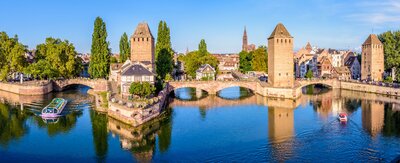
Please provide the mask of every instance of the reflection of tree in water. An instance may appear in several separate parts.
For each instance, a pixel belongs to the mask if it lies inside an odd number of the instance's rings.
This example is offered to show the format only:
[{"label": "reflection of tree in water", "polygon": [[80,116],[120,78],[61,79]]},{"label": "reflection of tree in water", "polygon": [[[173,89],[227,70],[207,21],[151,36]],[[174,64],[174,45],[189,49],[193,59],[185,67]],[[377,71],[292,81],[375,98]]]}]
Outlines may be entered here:
[{"label": "reflection of tree in water", "polygon": [[39,128],[46,128],[49,136],[54,136],[61,133],[67,133],[72,129],[75,127],[77,120],[81,115],[82,117],[82,112],[80,111],[74,111],[70,113],[65,115],[65,116],[58,117],[58,118],[57,122],[53,123],[46,123],[41,117],[31,114],[34,118]]},{"label": "reflection of tree in water", "polygon": [[108,149],[108,145],[107,136],[108,138],[107,125],[108,119],[107,115],[97,112],[93,110],[90,110],[90,115],[92,127],[93,141],[96,154],[96,155],[99,160],[99,161],[103,161],[105,158],[107,154]]},{"label": "reflection of tree in water", "polygon": [[28,131],[27,125],[25,123],[28,117],[27,115],[26,117],[25,111],[20,111],[14,108],[7,104],[0,103],[0,145],[6,147],[11,141],[16,140],[17,140],[26,134]]},{"label": "reflection of tree in water", "polygon": [[343,101],[344,99],[344,103],[345,109],[346,109],[348,113],[352,113],[356,111],[357,111],[357,109],[361,107],[361,100],[359,99],[350,99],[344,98]]},{"label": "reflection of tree in water", "polygon": [[330,91],[330,90],[327,86],[320,84],[317,84],[313,85],[309,85],[302,88],[303,95],[304,94],[310,95],[321,94],[326,93]]},{"label": "reflection of tree in water", "polygon": [[161,125],[160,129],[158,133],[159,143],[158,143],[160,151],[161,152],[166,152],[168,149],[171,143],[172,123],[172,116],[170,116],[172,113],[172,109],[166,109],[164,114],[168,114],[161,120]]},{"label": "reflection of tree in water", "polygon": [[385,104],[384,119],[384,124],[382,132],[384,133],[381,133],[385,136],[400,136],[400,111],[395,111],[392,104]]},{"label": "reflection of tree in water", "polygon": [[117,120],[110,118],[108,122],[108,129],[114,134],[120,135],[119,136],[122,148],[131,152],[138,162],[148,162],[152,160],[154,152],[156,148],[156,139],[158,135],[158,149],[160,149],[160,152],[166,152],[169,147],[171,142],[172,122],[172,109],[167,109],[164,113],[157,118],[137,127],[133,127],[129,125],[123,123]]},{"label": "reflection of tree in water", "polygon": [[207,112],[207,110],[205,106],[199,106],[199,110],[201,118],[201,120],[205,120]]}]

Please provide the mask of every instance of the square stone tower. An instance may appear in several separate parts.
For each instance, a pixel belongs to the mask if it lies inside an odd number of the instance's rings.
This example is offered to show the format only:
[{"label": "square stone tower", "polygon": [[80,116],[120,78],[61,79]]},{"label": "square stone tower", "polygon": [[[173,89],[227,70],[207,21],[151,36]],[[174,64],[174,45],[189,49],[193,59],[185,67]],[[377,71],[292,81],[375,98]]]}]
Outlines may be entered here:
[{"label": "square stone tower", "polygon": [[139,23],[139,24],[130,39],[131,47],[131,56],[130,61],[131,59],[132,63],[139,62],[145,65],[150,71],[154,71],[155,57],[154,38],[147,23]]},{"label": "square stone tower", "polygon": [[288,87],[290,88],[294,86],[294,67],[293,44],[293,38],[284,26],[283,24],[279,23],[274,30],[268,39],[268,82],[271,86],[276,87]]},{"label": "square stone tower", "polygon": [[374,34],[370,34],[366,41],[362,44],[362,49],[361,70],[361,79],[364,80],[364,79],[378,81],[382,81],[383,77],[384,69],[384,49],[383,45],[376,35]]}]

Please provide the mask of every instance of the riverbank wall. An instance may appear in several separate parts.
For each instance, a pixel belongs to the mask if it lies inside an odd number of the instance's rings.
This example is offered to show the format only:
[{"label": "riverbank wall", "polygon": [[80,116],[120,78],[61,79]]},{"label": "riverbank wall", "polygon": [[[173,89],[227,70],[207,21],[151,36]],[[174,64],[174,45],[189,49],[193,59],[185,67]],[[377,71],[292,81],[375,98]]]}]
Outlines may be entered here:
[{"label": "riverbank wall", "polygon": [[113,97],[109,100],[107,114],[111,117],[127,124],[134,126],[138,126],[147,122],[157,117],[163,112],[166,107],[168,99],[168,95],[170,87],[171,86],[167,85],[163,90],[159,92],[158,96],[154,97],[150,99],[150,103],[141,102],[137,102],[120,99]]},{"label": "riverbank wall", "polygon": [[8,83],[0,82],[0,90],[17,94],[22,95],[42,95],[47,94],[53,91],[53,87],[52,82],[48,81],[37,81],[39,82],[29,83]]}]

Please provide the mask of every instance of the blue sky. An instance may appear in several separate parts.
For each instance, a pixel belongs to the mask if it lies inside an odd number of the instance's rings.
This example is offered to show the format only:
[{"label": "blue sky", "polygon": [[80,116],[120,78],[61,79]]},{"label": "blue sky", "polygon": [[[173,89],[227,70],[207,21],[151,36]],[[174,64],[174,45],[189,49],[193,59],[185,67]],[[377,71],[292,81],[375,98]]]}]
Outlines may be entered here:
[{"label": "blue sky", "polygon": [[66,1],[56,0],[4,0],[1,5],[0,16],[0,31],[5,31],[10,35],[18,35],[21,42],[28,45],[30,49],[35,48],[37,44],[43,43],[46,37],[54,37],[68,40],[74,44],[78,52],[90,52],[91,40],[94,19],[98,16],[102,17],[107,24],[108,39],[113,52],[119,53],[119,40],[122,33],[127,32],[130,36],[139,22],[145,21],[149,23],[152,33],[156,37],[159,20],[165,20],[171,29],[172,44],[174,49],[179,52],[185,52],[187,47],[191,50],[197,49],[198,44],[203,37],[206,41],[210,52],[217,53],[224,53],[239,52],[241,48],[243,29],[246,25],[250,44],[265,45],[268,37],[277,23],[282,22],[295,39],[295,49],[302,47],[309,41],[314,45],[325,48],[351,49],[358,48],[372,31],[377,34],[389,30],[400,30],[400,1],[392,0],[367,1],[345,0],[246,0],[157,0],[70,0]]}]

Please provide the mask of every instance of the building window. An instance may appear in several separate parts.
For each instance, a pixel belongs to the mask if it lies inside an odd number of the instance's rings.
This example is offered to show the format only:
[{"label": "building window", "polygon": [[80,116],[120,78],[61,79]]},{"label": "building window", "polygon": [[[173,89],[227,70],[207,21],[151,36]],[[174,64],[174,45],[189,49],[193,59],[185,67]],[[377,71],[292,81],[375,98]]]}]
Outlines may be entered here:
[{"label": "building window", "polygon": [[281,76],[281,73],[279,73],[279,76]]},{"label": "building window", "polygon": [[147,38],[147,41],[149,41],[149,38]]},{"label": "building window", "polygon": [[144,41],[144,38],[142,38],[142,41]]}]

